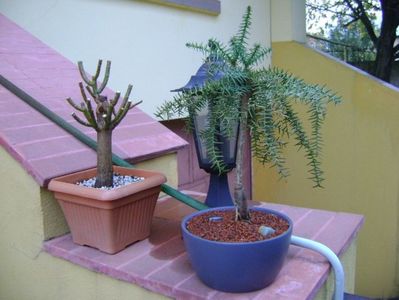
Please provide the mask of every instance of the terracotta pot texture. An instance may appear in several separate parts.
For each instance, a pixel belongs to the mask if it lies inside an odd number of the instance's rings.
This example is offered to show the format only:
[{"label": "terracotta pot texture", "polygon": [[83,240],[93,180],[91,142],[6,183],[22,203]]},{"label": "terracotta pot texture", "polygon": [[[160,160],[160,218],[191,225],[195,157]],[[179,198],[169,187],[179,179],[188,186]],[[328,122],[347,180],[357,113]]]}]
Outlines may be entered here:
[{"label": "terracotta pot texture", "polygon": [[73,241],[77,244],[91,246],[109,254],[113,254],[122,250],[127,246],[137,241],[147,238],[150,234],[152,219],[155,207],[160,191],[160,185],[166,181],[166,177],[161,173],[136,169],[131,169],[114,166],[114,172],[124,175],[145,177],[144,181],[130,184],[111,190],[103,190],[75,185],[76,182],[96,176],[96,169],[87,170],[56,178],[50,181],[48,189],[54,192],[55,197],[61,206],[72,235]]}]

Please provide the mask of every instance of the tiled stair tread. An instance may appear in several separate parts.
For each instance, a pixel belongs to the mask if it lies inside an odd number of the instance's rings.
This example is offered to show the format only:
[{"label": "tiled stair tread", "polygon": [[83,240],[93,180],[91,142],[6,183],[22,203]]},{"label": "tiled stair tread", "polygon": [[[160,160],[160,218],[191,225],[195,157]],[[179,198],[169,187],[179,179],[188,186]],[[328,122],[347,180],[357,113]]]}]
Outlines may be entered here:
[{"label": "tiled stair tread", "polygon": [[[327,278],[330,266],[320,254],[291,245],[287,259],[276,281],[270,286],[260,291],[237,295],[215,291],[203,285],[195,275],[188,260],[180,233],[180,218],[195,210],[169,197],[164,197],[158,201],[150,238],[136,243],[114,255],[105,254],[95,249],[74,244],[70,234],[45,242],[44,249],[48,253],[97,272],[103,273],[115,278],[133,283],[155,292],[178,299],[233,299],[237,297],[241,299],[277,299],[309,299],[314,296]],[[338,213],[265,203],[259,205],[269,208],[282,211],[293,219],[296,235],[314,239],[325,244],[338,254],[343,253],[356,236],[363,222],[363,216],[346,213]],[[193,197],[204,199],[199,193]]]},{"label": "tiled stair tread", "polygon": [[[77,141],[71,136],[9,91],[0,84],[0,145],[6,149],[27,171],[42,186],[46,186],[51,178],[96,166],[96,155],[94,151]],[[0,74],[52,111],[59,115],[71,124],[95,139],[95,130],[79,125],[71,116],[73,110],[64,99],[71,96],[78,104],[81,100],[78,84],[81,79],[76,65],[20,27],[0,14]],[[113,138],[113,152],[125,159],[138,161],[172,152],[186,145],[185,141],[151,117],[138,108],[133,108],[114,131]],[[147,102],[152,99],[142,99]],[[106,92],[111,93],[111,89]]]}]

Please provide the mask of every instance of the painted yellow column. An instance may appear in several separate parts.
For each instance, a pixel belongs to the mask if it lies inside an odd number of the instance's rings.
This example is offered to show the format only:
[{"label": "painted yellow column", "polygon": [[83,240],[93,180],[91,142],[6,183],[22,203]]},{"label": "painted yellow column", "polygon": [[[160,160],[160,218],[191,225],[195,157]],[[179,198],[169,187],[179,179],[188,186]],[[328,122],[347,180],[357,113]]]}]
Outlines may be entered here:
[{"label": "painted yellow column", "polygon": [[271,34],[272,42],[291,41],[296,41],[301,43],[305,43],[306,33],[306,23],[305,4],[305,0],[271,0]]}]

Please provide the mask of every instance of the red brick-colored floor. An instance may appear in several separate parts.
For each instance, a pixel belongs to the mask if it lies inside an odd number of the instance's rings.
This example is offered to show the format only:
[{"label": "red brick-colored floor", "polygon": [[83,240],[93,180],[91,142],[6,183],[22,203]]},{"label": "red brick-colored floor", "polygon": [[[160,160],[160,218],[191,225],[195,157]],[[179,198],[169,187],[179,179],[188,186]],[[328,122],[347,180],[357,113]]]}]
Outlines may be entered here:
[{"label": "red brick-colored floor", "polygon": [[[44,249],[50,254],[64,259],[94,271],[103,273],[115,278],[127,281],[158,293],[179,299],[312,299],[316,294],[325,281],[329,273],[329,265],[320,254],[291,245],[286,262],[277,279],[271,286],[256,292],[241,294],[232,294],[219,292],[209,288],[200,282],[193,271],[188,260],[181,237],[179,228],[181,218],[194,210],[170,197],[166,197],[158,201],[157,205],[150,238],[134,244],[114,255],[109,255],[92,248],[75,245],[72,241],[71,234],[45,242]],[[286,213],[294,221],[294,234],[301,237],[310,238],[326,245],[339,255],[345,251],[356,236],[363,222],[362,216],[351,214],[333,212],[266,203],[260,205]],[[194,197],[203,198],[202,194],[193,194]]]}]

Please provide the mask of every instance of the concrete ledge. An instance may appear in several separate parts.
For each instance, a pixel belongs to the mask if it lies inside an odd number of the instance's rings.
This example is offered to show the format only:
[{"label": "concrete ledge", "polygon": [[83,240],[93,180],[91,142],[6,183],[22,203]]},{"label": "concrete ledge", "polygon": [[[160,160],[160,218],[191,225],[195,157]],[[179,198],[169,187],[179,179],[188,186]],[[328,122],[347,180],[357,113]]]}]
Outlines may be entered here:
[{"label": "concrete ledge", "polygon": [[219,0],[140,0],[142,1],[155,3],[180,8],[192,10],[213,15],[219,15],[221,11],[221,7],[220,2]]}]

